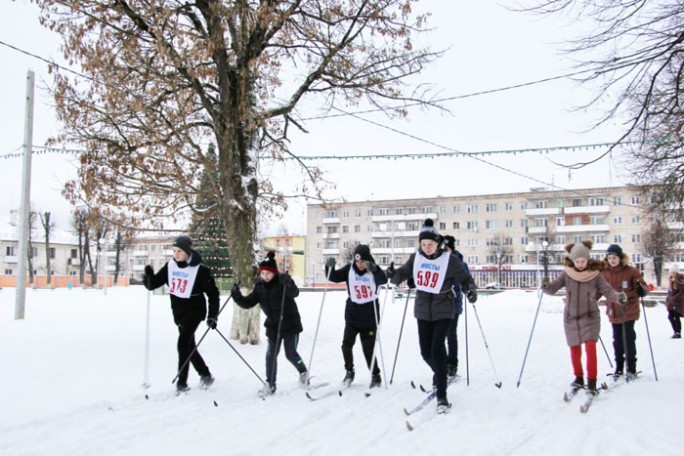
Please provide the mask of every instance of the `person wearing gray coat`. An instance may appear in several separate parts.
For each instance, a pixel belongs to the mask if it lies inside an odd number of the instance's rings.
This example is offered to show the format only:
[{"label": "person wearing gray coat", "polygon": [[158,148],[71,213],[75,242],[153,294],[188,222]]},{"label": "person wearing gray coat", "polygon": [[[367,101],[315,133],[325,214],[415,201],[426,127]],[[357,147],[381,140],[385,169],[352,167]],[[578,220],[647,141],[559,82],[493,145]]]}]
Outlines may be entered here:
[{"label": "person wearing gray coat", "polygon": [[584,375],[581,357],[581,347],[584,343],[587,360],[587,390],[589,394],[598,395],[597,384],[598,369],[596,345],[600,332],[600,315],[596,297],[599,293],[610,301],[618,302],[623,306],[627,299],[624,292],[620,293],[616,292],[600,272],[606,267],[602,261],[590,259],[590,251],[594,243],[588,239],[576,244],[568,244],[565,248],[568,254],[564,260],[563,272],[552,282],[545,276],[542,286],[545,294],[552,295],[565,286],[566,291],[564,311],[564,327],[567,344],[570,348],[572,365],[575,378],[570,387],[579,389],[584,387]]}]

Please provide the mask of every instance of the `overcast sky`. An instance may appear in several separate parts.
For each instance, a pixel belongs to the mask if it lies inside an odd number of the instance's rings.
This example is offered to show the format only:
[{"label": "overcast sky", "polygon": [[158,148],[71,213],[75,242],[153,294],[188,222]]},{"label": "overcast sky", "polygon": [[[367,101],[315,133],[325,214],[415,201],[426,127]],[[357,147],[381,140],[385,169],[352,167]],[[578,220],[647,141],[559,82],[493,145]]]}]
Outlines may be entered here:
[{"label": "overcast sky", "polygon": [[[620,126],[609,124],[597,130],[587,130],[602,115],[598,109],[575,110],[592,93],[569,78],[444,102],[447,113],[434,110],[412,109],[407,120],[391,120],[381,114],[363,114],[358,117],[340,117],[306,121],[307,134],[293,132],[291,150],[301,156],[438,153],[453,151],[473,152],[523,149],[611,142],[619,137]],[[416,7],[434,13],[430,21],[436,30],[419,42],[428,42],[433,49],[447,49],[445,55],[429,67],[415,82],[429,85],[438,98],[456,97],[523,84],[573,72],[573,59],[559,52],[561,39],[575,35],[583,25],[561,18],[509,12],[493,1],[461,2],[422,0]],[[570,188],[626,184],[627,180],[617,172],[620,156],[616,154],[586,169],[571,172],[550,162],[572,163],[594,158],[601,149],[510,155],[494,154],[476,159],[464,157],[381,160],[329,160],[306,163],[322,167],[336,187],[327,197],[364,200],[515,192],[548,185]],[[26,74],[30,68],[36,73],[37,86],[34,119],[34,145],[41,145],[59,130],[48,93],[40,87],[51,81],[44,62],[0,44],[0,58],[4,64],[0,77],[0,176],[9,191],[0,203],[2,214],[19,205],[21,159],[3,157],[21,151],[24,133]],[[0,41],[59,62],[59,38],[39,27],[36,7],[23,0],[0,3]],[[58,223],[67,224],[69,207],[59,193],[66,180],[75,177],[76,162],[70,154],[34,155],[31,198],[35,210],[49,210],[58,215]],[[275,232],[283,222],[295,235],[304,231],[305,202],[294,202],[286,218],[263,227],[263,232]],[[265,177],[274,180],[279,187],[287,190],[298,182],[290,165],[264,166]],[[303,117],[322,116],[319,100],[309,100],[299,111]]]}]

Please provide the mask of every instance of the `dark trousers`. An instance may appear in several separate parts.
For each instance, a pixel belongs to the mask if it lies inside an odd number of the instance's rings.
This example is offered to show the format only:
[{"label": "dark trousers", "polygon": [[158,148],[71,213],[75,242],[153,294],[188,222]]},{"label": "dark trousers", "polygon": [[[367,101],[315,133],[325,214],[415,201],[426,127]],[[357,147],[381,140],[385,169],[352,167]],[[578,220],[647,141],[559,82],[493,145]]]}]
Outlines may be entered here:
[{"label": "dark trousers", "polygon": [[285,354],[287,360],[294,366],[300,374],[307,371],[305,364],[297,351],[298,341],[298,334],[287,336],[282,338],[276,350],[276,340],[268,337],[268,346],[266,356],[266,382],[273,387],[276,387],[277,369],[277,357],[280,351],[281,344],[284,348]]},{"label": "dark trousers", "polygon": [[[627,321],[621,324],[612,324],[613,334],[613,344],[616,366],[616,371],[623,372],[625,359],[627,362],[627,372],[636,373],[636,334],[634,329],[635,321]],[[623,330],[625,334],[623,339]]]},{"label": "dark trousers", "polygon": [[448,330],[447,337],[447,346],[448,350],[447,359],[447,366],[453,366],[458,367],[458,348],[457,327],[459,318],[459,314],[455,314],[455,316],[450,325]]},{"label": "dark trousers", "polygon": [[[195,349],[196,345],[195,338],[195,332],[201,321],[191,321],[178,325],[179,335],[177,343],[178,359],[178,385],[187,385],[189,369],[189,364],[191,364],[200,376],[206,376],[210,375],[210,371],[199,352]],[[185,363],[191,354],[190,363]]]},{"label": "dark trousers", "polygon": [[668,310],[668,319],[670,322],[672,326],[674,333],[679,334],[681,334],[681,315],[675,310]]},{"label": "dark trousers", "polygon": [[429,321],[418,319],[418,332],[421,355],[425,362],[429,365],[433,372],[433,380],[436,390],[436,397],[439,399],[446,398],[447,377],[445,340],[448,332],[451,319],[443,319],[435,321]]},{"label": "dark trousers", "polygon": [[[354,369],[353,348],[356,340],[356,336],[359,335],[364,356],[368,367],[371,371],[373,375],[379,375],[380,371],[377,364],[377,358],[374,363],[372,359],[376,338],[376,329],[372,328],[360,329],[345,323],[345,325],[341,349],[343,356],[345,369],[352,372]],[[371,369],[371,362],[373,362],[373,366]]]}]

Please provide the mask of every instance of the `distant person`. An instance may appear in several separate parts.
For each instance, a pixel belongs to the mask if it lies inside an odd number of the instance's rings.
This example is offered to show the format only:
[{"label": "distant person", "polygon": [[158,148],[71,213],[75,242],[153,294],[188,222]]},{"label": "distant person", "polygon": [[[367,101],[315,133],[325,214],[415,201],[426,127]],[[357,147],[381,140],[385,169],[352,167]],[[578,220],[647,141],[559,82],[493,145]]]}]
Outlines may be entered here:
[{"label": "distant person", "polygon": [[592,395],[597,395],[597,377],[598,371],[596,345],[600,332],[600,315],[596,298],[597,292],[614,302],[625,303],[627,299],[625,293],[616,293],[600,272],[605,266],[602,261],[590,259],[590,251],[594,243],[589,240],[585,240],[580,243],[574,244],[568,244],[565,248],[568,253],[564,260],[563,271],[552,283],[547,275],[541,284],[545,294],[552,295],[565,286],[566,291],[564,313],[564,327],[567,344],[570,348],[572,365],[575,378],[571,384],[571,388],[578,389],[584,388],[584,373],[582,363],[581,345],[584,344],[587,360],[587,392]]},{"label": "distant person", "polygon": [[[447,334],[447,376],[451,378],[456,377],[458,369],[458,345],[457,330],[459,318],[463,311],[463,293],[460,284],[455,284],[454,289],[455,313]],[[463,260],[463,256],[459,251],[455,249],[455,237],[446,234],[443,238],[443,244],[444,248],[456,256],[461,262],[465,270],[470,273],[468,265]]]},{"label": "distant person", "polygon": [[380,313],[379,312],[378,290],[379,286],[386,284],[388,280],[384,272],[376,264],[368,245],[358,244],[355,249],[352,262],[335,271],[335,259],[331,257],[326,261],[325,272],[330,281],[335,283],[346,282],[348,294],[345,307],[345,324],[341,348],[344,362],[345,372],[343,383],[348,386],[354,381],[355,375],[353,349],[358,334],[367,366],[371,372],[370,388],[381,386],[380,370],[378,366],[377,359],[373,359]]},{"label": "distant person", "polygon": [[612,244],[607,248],[605,260],[607,268],[602,271],[604,277],[616,291],[623,291],[627,297],[627,302],[622,306],[618,302],[607,300],[606,305],[606,313],[612,326],[614,357],[616,365],[613,377],[616,379],[623,375],[625,360],[627,361],[627,370],[626,375],[629,380],[637,375],[636,361],[637,357],[635,325],[635,321],[639,319],[640,313],[639,298],[645,296],[648,292],[648,286],[638,270],[629,265],[629,258],[618,244]]},{"label": "distant person", "polygon": [[434,220],[427,218],[419,234],[419,250],[411,254],[407,262],[397,269],[392,264],[386,271],[393,284],[399,284],[409,279],[415,281],[416,294],[414,302],[414,315],[417,320],[419,341],[421,356],[433,371],[433,384],[436,390],[437,408],[438,413],[446,413],[450,405],[447,398],[447,368],[445,340],[455,313],[453,285],[458,284],[466,290],[466,296],[470,302],[475,302],[477,298],[476,286],[471,276],[458,259],[448,251],[439,248],[442,238],[434,227]]},{"label": "distant person", "polygon": [[266,331],[268,346],[265,358],[266,366],[266,383],[258,395],[264,397],[275,393],[277,388],[276,382],[277,374],[277,357],[280,351],[281,343],[284,347],[286,359],[294,366],[299,374],[299,383],[304,389],[309,386],[308,372],[303,360],[297,351],[299,335],[303,330],[301,319],[295,299],[299,294],[299,290],[289,274],[285,273],[279,273],[275,259],[275,252],[269,251],[266,258],[259,264],[258,271],[259,277],[251,293],[244,297],[236,283],[231,290],[231,295],[235,303],[242,308],[251,308],[259,304],[266,317],[264,324]]},{"label": "distant person", "polygon": [[684,275],[679,273],[679,267],[677,263],[673,263],[669,271],[669,286],[666,298],[666,305],[668,312],[668,319],[673,329],[674,333],[672,337],[674,339],[681,339],[681,317],[684,316]]},{"label": "distant person", "polygon": [[201,355],[196,349],[195,332],[200,323],[207,315],[206,293],[209,303],[209,310],[206,322],[210,328],[215,329],[218,321],[220,294],[210,270],[203,264],[200,254],[192,248],[192,242],[190,237],[183,235],[177,237],[172,244],[173,259],[167,262],[155,275],[152,266],[147,265],[144,270],[144,285],[149,290],[153,290],[164,285],[168,285],[174,321],[178,327],[179,333],[177,344],[178,358],[178,376],[176,387],[178,393],[185,392],[190,389],[187,383],[189,371],[190,363],[200,376],[200,387],[206,389],[215,381]]}]

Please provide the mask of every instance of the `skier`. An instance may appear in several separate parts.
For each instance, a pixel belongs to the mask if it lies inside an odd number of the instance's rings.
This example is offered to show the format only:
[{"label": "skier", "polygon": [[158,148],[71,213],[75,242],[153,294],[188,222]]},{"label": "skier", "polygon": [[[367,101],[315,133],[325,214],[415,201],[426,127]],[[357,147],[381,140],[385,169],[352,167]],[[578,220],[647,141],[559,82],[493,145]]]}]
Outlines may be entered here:
[{"label": "skier", "polygon": [[345,324],[341,349],[346,373],[343,382],[348,386],[353,382],[355,374],[354,368],[353,349],[357,335],[360,339],[363,353],[368,367],[371,372],[371,379],[370,388],[379,387],[381,383],[380,370],[373,356],[379,319],[378,287],[388,282],[384,272],[376,264],[367,245],[360,244],[355,247],[353,262],[352,262],[335,271],[335,259],[331,257],[326,261],[325,272],[330,281],[335,283],[346,282],[348,294],[345,307]]},{"label": "skier", "polygon": [[627,303],[623,307],[619,303],[609,300],[606,304],[606,313],[612,326],[614,352],[616,367],[613,375],[615,379],[623,375],[625,360],[627,361],[627,378],[630,379],[636,375],[636,334],[634,329],[635,321],[639,319],[640,314],[639,299],[648,293],[648,286],[637,269],[628,265],[629,258],[618,244],[612,244],[607,248],[605,261],[608,267],[601,272],[615,291],[625,291],[627,298]]},{"label": "skier", "polygon": [[[447,336],[447,376],[452,378],[457,375],[458,365],[458,347],[457,328],[460,314],[463,312],[463,293],[459,284],[454,284],[455,302],[455,312],[454,317],[450,325]],[[443,238],[443,247],[458,257],[466,271],[470,272],[467,264],[463,260],[463,256],[459,251],[455,249],[455,237],[446,234]]]},{"label": "skier", "polygon": [[684,275],[679,273],[679,265],[675,263],[670,267],[669,274],[669,286],[666,299],[666,305],[668,312],[668,319],[672,326],[674,333],[672,337],[674,339],[681,339],[681,318],[684,314]]},{"label": "skier", "polygon": [[585,349],[587,360],[587,390],[590,395],[597,395],[597,358],[596,345],[600,332],[600,317],[596,297],[597,290],[610,301],[617,302],[624,304],[627,298],[624,292],[619,293],[614,290],[600,272],[605,266],[602,261],[590,259],[590,252],[593,242],[589,240],[584,240],[580,243],[566,245],[565,249],[568,253],[564,260],[564,270],[552,283],[547,275],[543,278],[542,287],[545,294],[552,295],[565,286],[566,291],[564,313],[564,328],[567,343],[570,347],[572,365],[575,378],[570,386],[574,389],[584,388],[584,376],[581,356],[581,345],[585,343]]},{"label": "skier", "polygon": [[172,245],[173,258],[169,261],[155,274],[151,265],[145,266],[143,283],[148,290],[153,290],[166,284],[169,288],[171,306],[175,323],[178,327],[179,333],[177,344],[178,358],[178,377],[176,388],[178,393],[189,391],[187,382],[189,371],[188,358],[200,377],[200,386],[206,390],[215,380],[202,357],[196,349],[195,332],[200,323],[207,315],[206,293],[209,303],[209,310],[206,325],[215,330],[218,319],[220,295],[210,270],[203,264],[200,254],[192,248],[192,241],[190,237],[182,235],[176,238]]},{"label": "skier", "polygon": [[414,304],[414,315],[417,320],[421,356],[433,371],[433,381],[436,391],[438,413],[445,413],[450,406],[446,394],[447,376],[445,340],[455,312],[453,285],[460,284],[470,302],[475,302],[477,298],[476,286],[471,276],[457,257],[446,251],[439,248],[442,238],[434,227],[434,220],[427,218],[419,234],[420,247],[417,252],[411,254],[406,263],[397,269],[391,264],[386,272],[392,283],[397,284],[411,278],[415,281],[416,294]]},{"label": "skier", "polygon": [[265,324],[268,346],[265,358],[266,366],[266,384],[258,394],[262,397],[276,393],[277,359],[282,342],[287,360],[296,368],[299,374],[299,383],[304,388],[308,388],[309,381],[307,368],[297,350],[299,335],[303,330],[300,316],[297,305],[294,299],[299,295],[299,290],[289,274],[285,273],[279,273],[275,260],[275,252],[269,251],[266,259],[259,263],[258,270],[259,277],[251,293],[244,297],[236,283],[231,290],[231,295],[235,303],[242,308],[251,308],[259,304],[266,317]]}]

